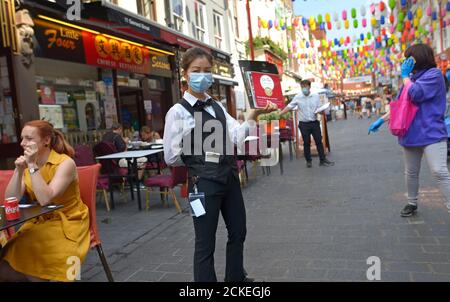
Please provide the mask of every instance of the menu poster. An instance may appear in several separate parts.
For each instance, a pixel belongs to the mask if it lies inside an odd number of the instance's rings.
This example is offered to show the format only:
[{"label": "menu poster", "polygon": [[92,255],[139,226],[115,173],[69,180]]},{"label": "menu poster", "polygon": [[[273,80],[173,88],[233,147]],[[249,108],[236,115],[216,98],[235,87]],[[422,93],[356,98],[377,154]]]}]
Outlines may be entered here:
[{"label": "menu poster", "polygon": [[252,91],[253,108],[264,108],[269,101],[277,105],[279,109],[283,109],[285,106],[281,88],[280,78],[279,78],[278,74],[274,74],[257,72],[253,71],[254,72],[246,72],[250,80]]},{"label": "menu poster", "polygon": [[97,99],[96,92],[94,91],[85,91],[85,95],[86,101],[97,101]]},{"label": "menu poster", "polygon": [[56,104],[61,105],[68,105],[69,103],[69,98],[67,92],[63,92],[57,91],[56,90],[55,95]]},{"label": "menu poster", "polygon": [[55,92],[53,87],[45,85],[41,85],[40,88],[41,105],[42,104],[55,104],[56,100],[55,99]]},{"label": "menu poster", "polygon": [[77,130],[78,128],[78,122],[76,109],[71,107],[67,107],[63,108],[63,113],[64,121],[65,125],[64,125],[67,130]]},{"label": "menu poster", "polygon": [[53,125],[53,127],[57,129],[61,129],[64,128],[62,106],[60,105],[39,105],[39,109],[40,117],[41,120],[45,120],[49,122]]}]

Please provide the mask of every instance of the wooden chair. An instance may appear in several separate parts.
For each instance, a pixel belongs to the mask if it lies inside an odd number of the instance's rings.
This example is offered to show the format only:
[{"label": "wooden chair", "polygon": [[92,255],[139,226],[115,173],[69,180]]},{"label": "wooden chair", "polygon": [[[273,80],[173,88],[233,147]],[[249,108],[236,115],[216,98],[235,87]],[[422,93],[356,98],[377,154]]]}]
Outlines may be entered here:
[{"label": "wooden chair", "polygon": [[96,248],[98,254],[109,282],[114,282],[113,277],[102,248],[101,242],[97,228],[96,217],[96,187],[98,178],[100,171],[101,165],[99,164],[89,166],[77,167],[80,191],[82,201],[84,202],[89,209],[90,229],[90,240],[91,238],[90,248]]}]

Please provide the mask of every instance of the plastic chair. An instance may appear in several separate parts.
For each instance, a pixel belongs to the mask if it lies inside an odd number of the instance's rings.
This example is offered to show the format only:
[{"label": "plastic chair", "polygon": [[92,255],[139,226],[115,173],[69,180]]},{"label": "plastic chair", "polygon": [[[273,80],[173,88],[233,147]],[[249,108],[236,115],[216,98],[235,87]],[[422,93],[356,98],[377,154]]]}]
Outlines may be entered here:
[{"label": "plastic chair", "polygon": [[[93,151],[91,147],[87,145],[79,145],[75,147],[75,153],[74,160],[77,167],[93,165],[97,163],[95,160]],[[100,175],[97,184],[97,190],[102,191],[107,211],[110,211],[110,207],[108,198],[107,193],[107,189],[109,188],[107,175]]]},{"label": "plastic chair", "polygon": [[[6,188],[14,172],[14,170],[0,170],[0,205],[3,205],[5,198],[5,194]],[[14,227],[12,227],[1,231],[0,232],[0,247],[3,245],[14,235],[15,231]]]},{"label": "plastic chair", "polygon": [[159,193],[166,196],[171,195],[178,212],[181,213],[182,211],[181,207],[177,199],[173,188],[178,185],[185,185],[187,181],[187,169],[184,165],[179,167],[171,167],[171,175],[157,175],[149,178],[144,181],[144,185],[147,187],[146,194],[146,209],[149,210],[150,200],[150,192],[149,188],[155,187],[164,188],[168,190]]},{"label": "plastic chair", "polygon": [[90,248],[96,248],[104,269],[109,282],[114,282],[113,277],[102,248],[101,242],[97,228],[96,217],[96,187],[101,165],[99,164],[89,166],[77,167],[81,199],[86,205],[89,209],[90,229],[90,236],[91,240],[90,244]]}]

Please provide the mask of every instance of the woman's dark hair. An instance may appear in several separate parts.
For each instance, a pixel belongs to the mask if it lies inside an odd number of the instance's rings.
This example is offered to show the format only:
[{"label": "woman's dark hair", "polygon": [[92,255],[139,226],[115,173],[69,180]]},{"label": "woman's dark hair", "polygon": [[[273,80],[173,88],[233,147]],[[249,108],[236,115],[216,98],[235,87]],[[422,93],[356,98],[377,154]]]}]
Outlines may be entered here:
[{"label": "woman's dark hair", "polygon": [[407,58],[411,56],[415,59],[415,63],[414,70],[421,70],[433,68],[437,67],[437,66],[432,48],[428,45],[424,44],[418,44],[411,46],[407,49],[406,50],[404,54],[405,58]]},{"label": "woman's dark hair", "polygon": [[208,60],[211,65],[213,64],[213,56],[203,49],[201,48],[195,47],[187,50],[183,56],[181,62],[181,67],[185,72],[188,69],[192,62],[198,58],[204,57]]}]

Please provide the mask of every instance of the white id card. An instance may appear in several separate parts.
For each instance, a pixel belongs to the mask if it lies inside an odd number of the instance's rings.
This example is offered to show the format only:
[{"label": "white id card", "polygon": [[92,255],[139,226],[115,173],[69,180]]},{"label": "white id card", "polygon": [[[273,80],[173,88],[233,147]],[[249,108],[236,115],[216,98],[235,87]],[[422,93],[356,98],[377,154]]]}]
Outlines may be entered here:
[{"label": "white id card", "polygon": [[205,152],[205,162],[218,163],[219,163],[220,159],[220,153],[210,152]]},{"label": "white id card", "polygon": [[191,211],[191,216],[199,217],[204,215],[206,214],[205,205],[205,194],[203,193],[190,193],[189,195],[189,199]]}]

